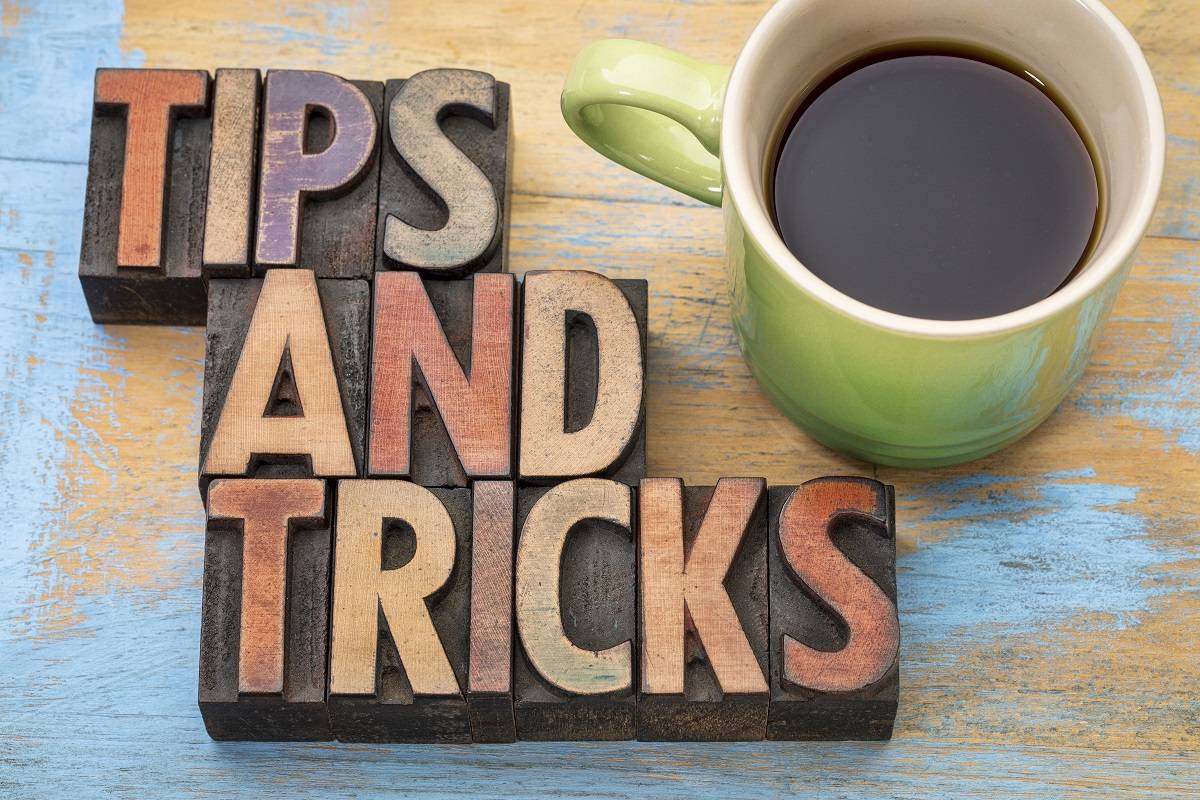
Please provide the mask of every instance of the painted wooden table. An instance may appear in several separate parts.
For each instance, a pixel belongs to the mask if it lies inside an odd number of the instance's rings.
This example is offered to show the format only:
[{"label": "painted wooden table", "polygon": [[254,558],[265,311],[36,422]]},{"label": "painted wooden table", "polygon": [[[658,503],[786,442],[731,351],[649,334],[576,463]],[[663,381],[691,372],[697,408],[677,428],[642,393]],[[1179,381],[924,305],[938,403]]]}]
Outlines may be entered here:
[{"label": "painted wooden table", "polygon": [[[956,469],[906,473],[846,460],[805,439],[763,399],[740,359],[727,314],[718,214],[609,164],[572,137],[558,113],[563,72],[582,43],[603,36],[632,36],[682,48],[701,58],[728,63],[765,7],[760,2],[363,2],[299,3],[134,0],[3,0],[0,22],[0,744],[0,797],[375,796],[821,797],[1197,797],[1200,789],[1200,316],[1200,2],[1119,0],[1112,5],[1146,50],[1165,103],[1169,138],[1166,180],[1158,213],[1091,368],[1059,412],[1031,437],[999,455]],[[786,484],[828,473],[870,473],[897,485],[903,688],[895,739],[886,744],[391,746],[215,744],[206,737],[195,702],[203,523],[195,479],[204,340],[198,329],[99,327],[90,323],[76,277],[93,72],[96,65],[315,67],[353,78],[385,79],[436,66],[480,67],[512,83],[516,134],[512,269],[584,268],[650,280],[649,473],[702,481],[740,473]]]}]

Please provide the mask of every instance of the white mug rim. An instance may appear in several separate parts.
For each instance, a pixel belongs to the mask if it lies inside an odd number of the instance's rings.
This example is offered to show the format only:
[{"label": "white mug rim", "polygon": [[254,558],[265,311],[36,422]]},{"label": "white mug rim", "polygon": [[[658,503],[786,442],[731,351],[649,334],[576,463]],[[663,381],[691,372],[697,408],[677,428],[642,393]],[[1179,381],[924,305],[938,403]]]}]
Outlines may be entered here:
[{"label": "white mug rim", "polygon": [[[748,234],[774,263],[805,292],[849,317],[886,330],[923,337],[956,339],[996,335],[1036,325],[1083,301],[1119,271],[1144,237],[1157,203],[1164,168],[1165,134],[1161,103],[1154,79],[1141,49],[1126,28],[1100,0],[1071,0],[1097,15],[1117,39],[1136,78],[1149,127],[1146,165],[1131,209],[1117,225],[1111,240],[1089,259],[1089,268],[1047,298],[1012,312],[985,318],[962,320],[933,320],[906,316],[876,308],[842,293],[813,274],[790,252],[775,229],[744,158],[722,158],[725,198],[732,203]],[[726,90],[721,123],[721,151],[741,153],[748,147],[746,102],[752,97],[753,75],[768,55],[765,45],[769,30],[786,18],[794,6],[818,0],[779,0],[758,22],[733,65]]]}]

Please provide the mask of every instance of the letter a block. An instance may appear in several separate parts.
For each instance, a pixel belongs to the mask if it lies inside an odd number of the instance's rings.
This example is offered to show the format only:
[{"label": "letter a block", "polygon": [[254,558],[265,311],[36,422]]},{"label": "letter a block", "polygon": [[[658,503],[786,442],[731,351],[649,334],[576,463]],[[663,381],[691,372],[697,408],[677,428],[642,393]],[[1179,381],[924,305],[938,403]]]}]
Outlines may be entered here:
[{"label": "letter a block", "polygon": [[469,489],[431,490],[405,481],[353,480],[338,482],[338,495],[329,693],[330,716],[336,737],[343,741],[398,742],[470,742],[470,723],[464,691],[469,644],[472,497]]},{"label": "letter a block", "polygon": [[520,643],[513,667],[518,736],[524,740],[623,740],[635,737],[634,649],[637,640],[635,538],[631,488],[619,482],[585,477],[548,488],[526,488],[519,490],[515,598],[516,620]]},{"label": "letter a block", "polygon": [[416,74],[406,80],[389,80],[386,87],[387,129],[379,187],[377,271],[396,269],[416,270],[429,277],[455,277],[474,272],[502,272],[507,270],[511,153],[510,124],[510,87],[485,73],[459,69],[435,69]]},{"label": "letter a block", "polygon": [[79,271],[80,282],[94,323],[204,325],[206,297],[201,265],[210,137],[207,71],[102,69],[96,71],[94,105]]},{"label": "letter a block", "polygon": [[776,740],[875,740],[891,738],[898,697],[899,625],[896,606],[894,497],[892,487],[866,478],[837,477],[816,479],[797,487],[773,487],[769,493],[770,636],[771,697],[766,738]]},{"label": "letter a block", "polygon": [[296,267],[315,271],[319,278],[370,278],[373,272],[378,178],[379,122],[382,113],[383,85],[378,82],[351,82],[327,73],[314,71],[274,70],[267,72],[264,95],[262,166],[260,171],[255,274],[277,267]]},{"label": "letter a block", "polygon": [[201,627],[199,704],[209,735],[217,740],[331,740],[325,696],[331,539],[325,480],[216,480],[209,490]]},{"label": "letter a block", "polygon": [[362,466],[366,410],[365,396],[369,319],[369,287],[366,281],[316,280],[308,270],[271,270],[264,279],[222,279],[211,281],[201,433],[201,493],[213,477],[355,477]]},{"label": "letter a block", "polygon": [[512,275],[483,274],[462,280],[423,282],[415,272],[382,273],[376,277],[368,470],[370,475],[406,477],[425,486],[462,487],[475,478],[513,479],[513,430],[515,281]]},{"label": "letter a block", "polygon": [[769,694],[767,680],[768,644],[766,487],[763,479],[724,478],[714,487],[684,487],[677,478],[644,478],[638,493],[641,664],[638,703],[638,738],[644,740],[690,741],[761,740],[765,735]]},{"label": "letter a block", "polygon": [[645,474],[644,400],[647,309],[647,283],[643,280],[613,280],[588,271],[529,272],[524,278],[519,463],[522,483],[546,484],[582,476],[608,477],[634,487]]}]

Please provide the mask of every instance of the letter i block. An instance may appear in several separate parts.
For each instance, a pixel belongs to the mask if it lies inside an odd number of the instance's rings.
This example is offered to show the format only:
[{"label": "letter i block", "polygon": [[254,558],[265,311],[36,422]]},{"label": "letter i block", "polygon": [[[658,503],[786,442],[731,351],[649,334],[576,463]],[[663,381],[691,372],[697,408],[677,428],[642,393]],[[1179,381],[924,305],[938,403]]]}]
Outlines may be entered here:
[{"label": "letter i block", "polygon": [[258,168],[258,151],[262,77],[258,69],[218,69],[214,80],[211,147],[203,248],[203,269],[207,277],[248,277],[251,271],[255,216],[254,197]]},{"label": "letter i block", "polygon": [[519,489],[515,598],[516,620],[520,643],[514,659],[514,698],[518,735],[521,740],[624,740],[636,737],[634,674],[637,618],[636,609],[636,542],[632,488],[611,479],[582,478],[547,488],[532,487]]},{"label": "letter i block", "polygon": [[100,69],[96,71],[94,104],[79,272],[80,281],[93,321],[98,323],[204,325],[206,298],[201,266],[210,138],[207,71]]},{"label": "letter i block", "polygon": [[428,489],[406,481],[352,480],[339,482],[328,698],[333,729],[338,740],[378,742],[465,742],[471,739],[470,719],[464,692],[469,644],[472,497],[469,489]]},{"label": "letter i block", "polygon": [[519,460],[521,482],[540,485],[583,476],[607,477],[634,487],[645,475],[645,427],[644,400],[647,322],[647,284],[645,280],[613,280],[588,271],[531,272],[524,277]]},{"label": "letter i block", "polygon": [[368,474],[375,476],[405,477],[425,486],[466,487],[471,479],[513,479],[513,432],[515,280],[509,274],[480,274],[464,280],[424,281],[414,272],[391,272],[378,275],[375,282]]},{"label": "letter i block", "polygon": [[218,480],[210,487],[205,554],[200,659],[199,704],[210,737],[220,740],[331,740],[325,695],[331,541],[329,500],[325,480]]},{"label": "letter i block", "polygon": [[373,271],[379,171],[379,132],[383,98],[383,83],[345,80],[331,74],[314,71],[272,70],[267,73],[264,92],[263,143],[259,188],[255,272],[260,275],[274,267],[296,267],[315,271],[319,278],[371,278]]},{"label": "letter i block", "polygon": [[360,474],[363,458],[369,318],[369,284],[365,281],[317,280],[308,270],[271,270],[264,279],[216,279],[210,284],[204,393],[201,424],[200,491],[215,477],[353,477]]},{"label": "letter i block", "polygon": [[638,697],[638,738],[644,740],[689,741],[761,740],[765,736],[769,690],[767,682],[768,643],[766,481],[754,478],[722,478],[715,487],[684,487],[679,479],[651,478],[642,481],[639,491],[639,599],[641,650],[640,687]]},{"label": "letter i block", "polygon": [[513,481],[476,481],[472,486],[473,504],[471,559],[470,641],[467,697],[472,739],[477,742],[511,742],[516,740],[516,724],[513,702],[512,666],[513,634],[512,616],[513,596],[515,485]]},{"label": "letter i block", "polygon": [[771,697],[766,738],[774,740],[875,740],[891,738],[898,697],[899,624],[896,606],[894,488],[866,478],[834,477],[812,480],[798,487],[772,487],[769,494],[770,640]]},{"label": "letter i block", "polygon": [[435,69],[416,74],[406,80],[388,80],[386,87],[388,141],[383,145],[379,195],[376,269],[380,272],[393,269],[416,270],[429,277],[455,277],[475,272],[502,272],[507,270],[511,162],[510,87],[486,73],[459,69]]}]

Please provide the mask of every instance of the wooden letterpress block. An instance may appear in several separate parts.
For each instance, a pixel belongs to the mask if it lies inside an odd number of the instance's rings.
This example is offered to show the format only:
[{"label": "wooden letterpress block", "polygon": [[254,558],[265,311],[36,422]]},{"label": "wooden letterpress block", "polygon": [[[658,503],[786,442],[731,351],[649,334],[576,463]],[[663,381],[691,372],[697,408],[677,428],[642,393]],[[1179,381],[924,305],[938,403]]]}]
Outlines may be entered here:
[{"label": "wooden letterpress block", "polygon": [[478,742],[510,742],[516,740],[516,724],[513,705],[512,662],[513,632],[512,628],[515,484],[510,481],[476,481],[472,487],[473,509],[470,621],[470,640],[467,696],[472,740]]},{"label": "wooden letterpress block", "polygon": [[423,282],[416,273],[382,273],[376,277],[368,474],[407,477],[423,486],[466,486],[471,478],[514,478],[512,428],[514,381],[514,278],[510,275],[478,275],[464,280]]},{"label": "wooden letterpress block", "polygon": [[207,116],[208,74],[203,71],[120,69],[100,69],[96,71],[94,107],[79,272],[80,282],[94,322],[101,323],[204,325],[206,303],[205,286],[201,271],[201,252],[211,123]]},{"label": "wooden letterpress block", "polygon": [[770,639],[771,698],[766,738],[776,740],[874,740],[890,738],[897,707],[898,691],[899,626],[896,605],[894,495],[892,487],[866,478],[838,477],[817,479],[796,487],[773,487],[769,492]]},{"label": "wooden letterpress block", "polygon": [[634,647],[637,640],[635,533],[631,488],[613,480],[584,478],[545,488],[521,488],[518,493],[518,535],[515,586],[515,614],[520,643],[514,658],[514,699],[519,739],[527,740],[623,740],[635,737]]},{"label": "wooden letterpress block", "polygon": [[338,496],[329,693],[330,717],[336,737],[343,741],[419,742],[465,742],[471,740],[468,710],[461,687],[465,684],[469,642],[472,497],[469,489],[432,490],[404,481],[352,480],[338,482]]},{"label": "wooden letterpress block", "polygon": [[255,274],[277,267],[296,267],[312,270],[321,278],[371,278],[373,272],[378,184],[379,130],[384,88],[381,82],[350,82],[324,72],[274,70],[267,72],[264,95],[263,148],[260,173]]},{"label": "wooden letterpress block", "polygon": [[415,269],[430,277],[454,277],[473,272],[504,272],[507,268],[510,184],[510,87],[485,73],[459,69],[436,69],[419,73],[406,80],[388,80],[386,87],[388,135],[382,149],[376,270]]},{"label": "wooden letterpress block", "polygon": [[200,661],[199,704],[209,735],[215,739],[256,740],[331,740],[325,695],[331,541],[326,481],[233,479],[213,482],[208,499],[208,528],[206,536]]},{"label": "wooden letterpress block", "polygon": [[212,130],[203,249],[203,269],[207,277],[249,277],[254,233],[254,205],[257,174],[261,84],[261,75],[258,69],[218,69],[214,80]]},{"label": "wooden letterpress block", "polygon": [[645,280],[613,280],[588,271],[529,272],[524,278],[519,463],[521,481],[543,484],[580,476],[602,476],[635,486],[645,473],[644,391],[647,318],[647,284]]},{"label": "wooden letterpress block", "polygon": [[352,477],[361,473],[366,415],[366,378],[369,318],[369,285],[364,281],[318,280],[307,270],[273,270],[263,279],[218,279],[211,282],[201,428],[200,481],[202,494],[210,479],[220,476],[271,477]]},{"label": "wooden letterpress block", "polygon": [[766,492],[763,479],[725,477],[714,487],[684,487],[679,479],[651,478],[642,480],[638,494],[640,685],[638,696],[638,738],[643,740],[690,741],[760,740],[765,736],[769,690],[767,682],[768,644]]}]

